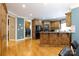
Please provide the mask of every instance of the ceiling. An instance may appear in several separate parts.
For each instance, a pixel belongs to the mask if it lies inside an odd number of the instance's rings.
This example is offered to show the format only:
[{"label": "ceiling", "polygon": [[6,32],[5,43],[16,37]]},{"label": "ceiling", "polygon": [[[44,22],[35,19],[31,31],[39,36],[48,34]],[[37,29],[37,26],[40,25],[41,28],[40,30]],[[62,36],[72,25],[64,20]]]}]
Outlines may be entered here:
[{"label": "ceiling", "polygon": [[[62,4],[64,3],[59,4],[61,3],[55,3],[51,4],[53,3],[47,4],[43,3],[7,3],[7,5],[8,11],[12,12],[18,15],[19,16],[23,16],[27,18],[27,19],[36,18],[49,19],[54,18],[58,18],[65,17],[65,13],[66,13],[70,6],[70,4],[66,3]],[[24,4],[27,6],[24,8],[22,6]]]}]

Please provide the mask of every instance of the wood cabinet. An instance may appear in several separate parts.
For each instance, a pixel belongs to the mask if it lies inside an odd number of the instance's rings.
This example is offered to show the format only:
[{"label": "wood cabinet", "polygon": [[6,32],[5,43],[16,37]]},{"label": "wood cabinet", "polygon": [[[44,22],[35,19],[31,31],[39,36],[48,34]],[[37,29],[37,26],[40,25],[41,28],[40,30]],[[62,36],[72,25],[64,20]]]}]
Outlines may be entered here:
[{"label": "wood cabinet", "polygon": [[41,34],[40,39],[40,45],[43,46],[41,45],[45,46],[43,45],[55,46],[59,47],[60,46],[70,46],[71,38],[70,39],[71,35],[70,33],[57,33],[53,32],[55,33],[51,32],[46,33],[44,32],[39,33]]},{"label": "wood cabinet", "polygon": [[32,39],[35,39],[35,27],[36,19],[33,19],[32,22]]},{"label": "wood cabinet", "polygon": [[7,11],[6,4],[2,3],[0,5],[0,55],[4,54],[1,52],[5,49],[6,45],[6,41],[7,43],[6,38],[6,32],[7,22],[6,24],[7,20]]},{"label": "wood cabinet", "polygon": [[61,43],[64,45],[65,45],[65,42],[68,46],[70,43],[70,34],[66,33],[67,34],[59,34],[61,35],[61,39],[65,41]]},{"label": "wood cabinet", "polygon": [[72,25],[71,16],[71,12],[69,12],[65,14],[66,16],[66,26],[68,26],[68,27]]},{"label": "wood cabinet", "polygon": [[43,20],[37,19],[33,19],[32,22],[32,38],[35,39],[35,26],[37,25],[41,25],[43,32],[45,30],[45,26],[48,26],[49,30],[50,32],[50,30],[59,29],[61,24],[60,20],[53,20],[55,21],[49,20]]},{"label": "wood cabinet", "polygon": [[51,46],[70,46],[70,37],[69,33],[50,33],[49,36],[50,39],[48,40],[50,41],[49,44]]},{"label": "wood cabinet", "polygon": [[52,21],[50,22],[51,26],[51,29],[59,29],[60,27],[60,21]]},{"label": "wood cabinet", "polygon": [[54,46],[56,41],[55,38],[56,40],[56,35],[52,34],[50,34],[49,37],[50,37],[49,41],[49,45],[50,45],[54,44]]},{"label": "wood cabinet", "polygon": [[[39,36],[41,36],[40,40],[41,42],[39,43],[42,44],[48,44],[48,39],[46,38],[49,38],[48,34],[44,33],[42,33],[44,34]],[[42,40],[41,41],[42,38],[44,39]]]},{"label": "wood cabinet", "polygon": [[61,21],[59,20],[52,20],[54,21],[50,20],[44,20],[43,19],[42,24],[44,30],[44,26],[47,25],[49,26],[49,30],[59,29],[61,26]]},{"label": "wood cabinet", "polygon": [[32,22],[32,39],[37,39],[34,37],[36,37],[35,32],[36,28],[35,30],[37,24],[38,25],[42,26],[42,21],[38,19],[33,19]]},{"label": "wood cabinet", "polygon": [[50,26],[51,28],[50,24],[50,21],[46,20],[43,20],[42,23],[42,27],[44,31],[45,29],[45,27],[48,26],[48,29],[51,30]]}]

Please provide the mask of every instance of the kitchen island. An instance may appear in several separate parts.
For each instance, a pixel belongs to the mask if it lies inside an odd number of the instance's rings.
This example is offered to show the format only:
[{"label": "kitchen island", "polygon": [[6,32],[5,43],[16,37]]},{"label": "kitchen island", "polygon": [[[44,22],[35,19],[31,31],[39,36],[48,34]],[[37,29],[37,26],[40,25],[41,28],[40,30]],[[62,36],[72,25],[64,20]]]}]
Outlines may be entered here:
[{"label": "kitchen island", "polygon": [[46,45],[51,46],[58,46],[56,47],[61,46],[70,46],[71,42],[71,33],[69,32],[48,32],[50,31],[46,32],[42,31],[41,33],[40,31],[40,45],[42,46]]}]

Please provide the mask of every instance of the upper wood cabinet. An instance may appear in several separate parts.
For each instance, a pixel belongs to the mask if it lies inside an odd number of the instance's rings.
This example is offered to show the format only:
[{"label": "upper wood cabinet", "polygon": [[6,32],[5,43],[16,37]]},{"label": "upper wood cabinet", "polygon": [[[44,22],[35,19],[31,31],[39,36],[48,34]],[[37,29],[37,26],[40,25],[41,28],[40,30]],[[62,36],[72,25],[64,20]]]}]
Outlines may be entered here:
[{"label": "upper wood cabinet", "polygon": [[69,12],[65,14],[66,16],[66,26],[70,27],[72,25],[71,18],[71,12]]},{"label": "upper wood cabinet", "polygon": [[41,25],[42,25],[42,21],[39,19],[33,19],[32,22],[32,26]]},{"label": "upper wood cabinet", "polygon": [[42,21],[43,27],[43,29],[45,24],[49,25],[49,30],[59,29],[61,24],[62,23],[58,20],[51,21],[47,20],[43,20],[45,21]]},{"label": "upper wood cabinet", "polygon": [[42,23],[42,27],[44,31],[45,29],[45,27],[48,26],[48,29],[51,30],[51,28],[50,21],[46,20],[43,20]]},{"label": "upper wood cabinet", "polygon": [[60,21],[51,21],[51,29],[59,29],[60,27]]}]

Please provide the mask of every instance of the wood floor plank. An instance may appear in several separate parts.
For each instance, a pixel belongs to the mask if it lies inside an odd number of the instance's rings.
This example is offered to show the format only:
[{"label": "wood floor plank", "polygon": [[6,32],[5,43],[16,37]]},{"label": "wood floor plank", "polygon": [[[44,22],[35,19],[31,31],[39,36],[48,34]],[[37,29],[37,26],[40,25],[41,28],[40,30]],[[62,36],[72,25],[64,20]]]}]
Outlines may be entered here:
[{"label": "wood floor plank", "polygon": [[31,40],[29,39],[27,40],[14,42],[13,41],[9,42],[9,46],[7,47],[5,47],[7,48],[2,51],[3,52],[3,56],[57,56],[60,51],[63,47],[54,47],[44,46],[40,46],[40,41],[38,40]]}]

